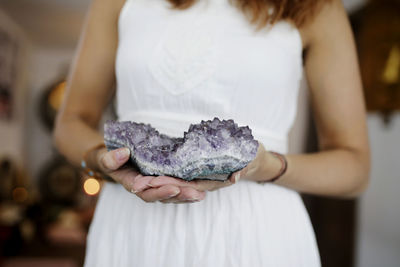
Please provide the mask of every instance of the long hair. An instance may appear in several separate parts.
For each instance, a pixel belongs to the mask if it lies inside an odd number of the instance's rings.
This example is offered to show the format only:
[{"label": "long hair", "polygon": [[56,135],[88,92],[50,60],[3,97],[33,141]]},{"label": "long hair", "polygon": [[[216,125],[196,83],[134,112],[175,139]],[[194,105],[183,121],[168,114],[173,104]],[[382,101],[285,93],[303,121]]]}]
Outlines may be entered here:
[{"label": "long hair", "polygon": [[[304,25],[318,10],[323,3],[332,1],[330,0],[226,0],[240,9],[249,20],[253,24],[257,25],[257,30],[269,24],[273,24],[280,20],[288,20],[295,24],[298,27]],[[172,8],[182,10],[190,7],[199,0],[166,0],[172,4]]]}]

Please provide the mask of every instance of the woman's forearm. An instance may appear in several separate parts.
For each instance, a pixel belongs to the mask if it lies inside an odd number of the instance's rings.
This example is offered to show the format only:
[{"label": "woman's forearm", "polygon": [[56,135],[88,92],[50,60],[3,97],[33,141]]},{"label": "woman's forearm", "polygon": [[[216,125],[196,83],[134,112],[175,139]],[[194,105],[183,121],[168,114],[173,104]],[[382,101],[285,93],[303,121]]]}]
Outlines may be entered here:
[{"label": "woman's forearm", "polygon": [[[103,138],[97,129],[94,128],[77,116],[73,116],[71,117],[60,117],[57,121],[55,129],[53,136],[53,141],[58,150],[62,154],[66,157],[68,161],[77,166],[80,165],[84,152],[98,144],[103,142]],[[95,169],[94,163],[92,161],[88,163],[89,167]]]},{"label": "woman's forearm", "polygon": [[[301,192],[320,195],[343,197],[355,197],[365,190],[369,179],[369,153],[348,149],[332,149],[310,154],[287,155],[288,168],[284,175],[278,179],[275,183]],[[272,173],[276,173],[279,169],[280,161],[276,160],[272,160],[272,156],[266,156],[264,160],[269,160],[270,163],[263,164],[265,167],[261,169],[265,177],[270,177]]]}]

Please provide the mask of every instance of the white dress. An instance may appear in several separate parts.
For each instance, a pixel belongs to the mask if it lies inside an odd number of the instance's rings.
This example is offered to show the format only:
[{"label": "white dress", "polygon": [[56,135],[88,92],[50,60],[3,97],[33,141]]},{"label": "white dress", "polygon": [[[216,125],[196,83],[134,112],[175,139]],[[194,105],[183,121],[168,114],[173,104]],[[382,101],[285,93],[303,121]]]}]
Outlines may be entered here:
[{"label": "white dress", "polygon": [[[171,10],[166,0],[127,0],[121,11],[119,19],[119,45],[116,58],[117,94],[117,107],[118,119],[150,123],[161,132],[173,136],[182,136],[190,124],[217,117],[221,119],[233,119],[240,125],[249,125],[255,138],[264,144],[267,149],[287,153],[287,135],[295,117],[299,84],[302,74],[302,43],[298,30],[286,21],[256,33],[241,11],[230,5],[227,0],[200,0],[188,10]],[[238,266],[309,267],[320,266],[320,260],[312,226],[301,198],[297,192],[274,184],[260,184],[240,179],[238,184],[208,193],[204,201],[186,204],[147,203],[117,184],[106,183],[101,192],[88,236],[85,267],[123,267],[127,266],[144,267],[182,267],[201,266],[209,267]]]}]

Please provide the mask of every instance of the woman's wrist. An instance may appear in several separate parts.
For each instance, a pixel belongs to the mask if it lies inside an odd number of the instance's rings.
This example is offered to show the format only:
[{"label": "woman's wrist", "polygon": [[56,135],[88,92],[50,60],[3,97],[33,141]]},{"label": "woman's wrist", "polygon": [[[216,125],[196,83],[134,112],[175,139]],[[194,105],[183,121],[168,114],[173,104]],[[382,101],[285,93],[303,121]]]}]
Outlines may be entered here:
[{"label": "woman's wrist", "polygon": [[264,168],[263,173],[263,182],[268,182],[277,177],[281,171],[282,169],[282,161],[275,155],[271,152],[270,151],[266,151]]},{"label": "woman's wrist", "polygon": [[266,182],[273,182],[280,178],[283,175],[287,168],[287,162],[283,155],[278,153],[264,150],[257,164],[258,165],[257,170],[254,174],[254,178],[251,179],[261,183]]},{"label": "woman's wrist", "polygon": [[273,151],[269,152],[272,155],[277,159],[280,161],[280,169],[278,173],[275,176],[268,180],[270,182],[274,182],[281,178],[286,172],[288,168],[288,162],[286,156],[285,156],[282,154],[275,152],[271,152]]}]

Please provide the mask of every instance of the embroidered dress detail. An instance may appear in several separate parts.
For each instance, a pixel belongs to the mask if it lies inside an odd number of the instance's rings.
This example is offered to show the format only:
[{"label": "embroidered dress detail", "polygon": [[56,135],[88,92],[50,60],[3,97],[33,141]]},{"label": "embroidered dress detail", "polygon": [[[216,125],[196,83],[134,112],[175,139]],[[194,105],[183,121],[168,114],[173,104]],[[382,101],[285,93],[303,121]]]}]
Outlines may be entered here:
[{"label": "embroidered dress detail", "polygon": [[149,62],[149,68],[155,80],[169,92],[174,95],[182,94],[195,88],[209,79],[216,69],[216,47],[215,43],[216,35],[216,28],[209,27],[206,20],[200,20],[198,19],[189,23],[179,21],[170,23],[165,35],[165,39],[160,42]]}]

